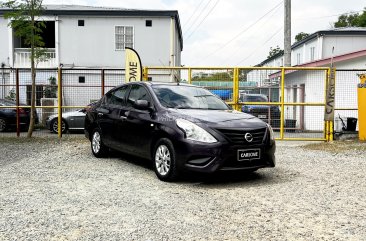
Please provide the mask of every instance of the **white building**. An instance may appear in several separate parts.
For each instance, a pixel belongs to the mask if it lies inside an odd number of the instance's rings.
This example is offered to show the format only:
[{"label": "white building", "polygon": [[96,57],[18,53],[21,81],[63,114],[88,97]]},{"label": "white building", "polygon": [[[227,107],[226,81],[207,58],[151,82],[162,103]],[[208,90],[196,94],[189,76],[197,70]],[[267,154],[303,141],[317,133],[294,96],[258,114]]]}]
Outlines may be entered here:
[{"label": "white building", "polygon": [[[42,34],[51,59],[45,63],[41,63],[38,67],[57,67],[62,63],[64,67],[111,68],[124,68],[124,47],[131,47],[138,51],[144,66],[181,66],[181,52],[183,48],[183,41],[178,11],[152,10],[138,10],[81,6],[47,5],[41,19],[46,22],[47,29]],[[22,41],[14,35],[14,31],[8,27],[9,20],[2,15],[10,10],[0,9],[0,62],[14,68],[30,66],[28,55],[29,51]]]},{"label": "white building", "polygon": [[[181,52],[183,48],[183,40],[178,11],[172,10],[142,10],[96,7],[68,5],[47,5],[39,20],[45,22],[46,26],[42,34],[47,49],[48,61],[40,62],[37,67],[53,69],[62,66],[66,69],[80,70],[73,74],[69,73],[65,78],[69,82],[77,87],[100,84],[100,71],[88,72],[80,69],[98,69],[125,68],[125,47],[132,47],[139,53],[143,66],[181,66]],[[6,67],[17,68],[30,68],[30,50],[23,40],[14,35],[14,31],[8,25],[10,20],[4,18],[4,14],[10,9],[0,9],[0,63]],[[91,88],[82,90],[83,94],[77,93],[72,93],[64,90],[64,96],[71,96],[64,101],[68,105],[84,105],[100,96],[101,90],[92,90]],[[29,92],[30,75],[21,75],[21,83],[20,96],[22,102],[29,102],[26,92]],[[46,70],[42,73],[37,75],[37,85],[48,85],[48,78],[52,76],[57,77],[56,72]],[[1,74],[4,83],[14,85],[14,76]],[[9,91],[8,87],[1,86],[0,99],[6,96]],[[118,85],[124,81],[119,79],[117,81],[106,83],[106,85]],[[113,73],[106,79],[113,78]]]},{"label": "white building", "polygon": [[[359,70],[345,76],[345,72],[337,71],[336,78],[336,108],[357,108],[357,86],[359,79],[356,73],[364,73],[366,69],[366,28],[339,28],[337,29],[319,31],[292,45],[291,56],[291,62],[292,66],[301,67],[330,67],[332,61],[337,70],[345,69],[350,70]],[[317,73],[314,71],[304,71],[289,71],[285,76],[285,94],[284,98],[286,102],[308,102],[306,103],[324,102],[325,96],[325,75]],[[324,107],[313,107],[287,106],[285,112],[285,119],[297,119],[297,127],[306,130],[323,130]],[[278,67],[283,66],[283,54],[278,54],[258,64],[258,66],[269,67]],[[261,78],[278,82],[280,75],[277,71],[269,71]],[[348,117],[357,117],[357,110],[344,115]],[[336,111],[336,116],[343,113]]]}]

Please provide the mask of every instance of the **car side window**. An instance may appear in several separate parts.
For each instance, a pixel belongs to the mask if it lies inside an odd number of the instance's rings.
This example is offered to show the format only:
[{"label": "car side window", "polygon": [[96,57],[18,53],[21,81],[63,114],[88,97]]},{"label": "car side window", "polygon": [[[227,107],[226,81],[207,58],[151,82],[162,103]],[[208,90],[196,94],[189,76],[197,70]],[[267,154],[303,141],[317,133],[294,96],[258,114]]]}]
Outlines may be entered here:
[{"label": "car side window", "polygon": [[125,98],[128,88],[128,86],[126,85],[114,91],[109,93],[106,97],[105,103],[109,105],[121,106],[125,106]]},{"label": "car side window", "polygon": [[148,92],[143,86],[137,85],[132,85],[132,87],[129,96],[127,100],[127,106],[133,106],[136,100],[147,100],[150,104],[151,102],[151,98]]}]

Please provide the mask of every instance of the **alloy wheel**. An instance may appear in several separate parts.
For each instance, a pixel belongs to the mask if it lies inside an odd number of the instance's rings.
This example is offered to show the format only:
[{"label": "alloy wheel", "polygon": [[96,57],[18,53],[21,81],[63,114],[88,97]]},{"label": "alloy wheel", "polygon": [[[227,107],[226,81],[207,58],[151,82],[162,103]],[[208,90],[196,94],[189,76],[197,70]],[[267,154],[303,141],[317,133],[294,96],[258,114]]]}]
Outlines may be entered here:
[{"label": "alloy wheel", "polygon": [[94,132],[92,140],[92,148],[94,153],[99,153],[101,146],[101,138],[99,132]]},{"label": "alloy wheel", "polygon": [[[55,133],[58,133],[58,120],[55,120],[53,123],[52,128]],[[65,131],[66,126],[64,121],[62,121],[61,132],[64,133]]]},{"label": "alloy wheel", "polygon": [[165,145],[160,145],[157,149],[155,155],[155,161],[156,169],[160,175],[164,176],[168,174],[170,170],[171,164],[171,157],[170,152],[167,146]]}]

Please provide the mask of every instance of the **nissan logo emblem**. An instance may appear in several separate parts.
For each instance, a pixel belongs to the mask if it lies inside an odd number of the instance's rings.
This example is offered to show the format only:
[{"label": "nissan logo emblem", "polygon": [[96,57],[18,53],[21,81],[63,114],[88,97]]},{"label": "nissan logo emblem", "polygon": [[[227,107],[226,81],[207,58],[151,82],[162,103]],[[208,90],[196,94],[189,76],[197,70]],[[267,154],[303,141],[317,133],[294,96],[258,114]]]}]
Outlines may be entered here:
[{"label": "nissan logo emblem", "polygon": [[246,133],[244,137],[247,142],[252,142],[253,141],[253,137],[250,133]]}]

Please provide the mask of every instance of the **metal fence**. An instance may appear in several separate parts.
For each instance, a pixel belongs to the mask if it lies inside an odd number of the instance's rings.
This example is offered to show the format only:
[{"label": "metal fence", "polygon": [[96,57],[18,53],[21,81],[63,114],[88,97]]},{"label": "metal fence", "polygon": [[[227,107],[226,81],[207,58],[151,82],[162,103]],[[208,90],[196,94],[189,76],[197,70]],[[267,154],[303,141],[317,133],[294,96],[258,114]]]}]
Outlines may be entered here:
[{"label": "metal fence", "polygon": [[256,116],[272,125],[276,133],[277,139],[286,140],[330,140],[331,131],[329,128],[330,124],[324,121],[325,99],[325,95],[330,68],[272,68],[262,67],[224,68],[196,68],[178,67],[174,68],[156,67],[150,67],[145,69],[145,78],[153,81],[157,80],[164,81],[181,81],[204,87],[224,100],[236,110],[248,113]]},{"label": "metal fence", "polygon": [[[330,68],[278,68],[252,67],[234,68],[230,67],[218,68],[199,68],[177,67],[173,68],[159,67],[146,67],[144,71],[144,79],[149,81],[184,82],[204,87],[224,100],[236,110],[252,114],[272,125],[275,131],[276,138],[282,140],[331,140],[333,132],[333,122],[324,122],[325,94]],[[77,111],[86,107],[91,103],[97,100],[113,87],[125,82],[123,69],[37,69],[36,76],[36,106],[38,122],[32,135],[50,135],[52,127],[58,119],[59,113],[63,116],[75,116],[74,122],[78,123],[77,119],[81,119],[78,126],[67,125],[65,134],[72,133],[78,130],[82,133],[84,114]],[[0,136],[25,136],[29,120],[24,117],[29,109],[31,94],[31,75],[29,69],[10,69],[2,68],[0,74],[0,99],[11,99],[15,101],[13,106],[0,105],[0,111],[9,111],[15,113],[15,120],[8,122],[6,130],[0,132]],[[348,118],[357,118],[357,85],[359,81],[357,74],[365,73],[366,70],[336,70],[336,77],[335,106],[334,132],[342,131],[342,119],[346,126]]]},{"label": "metal fence", "polygon": [[[64,134],[83,132],[84,119],[85,115],[83,109],[87,108],[89,104],[98,100],[109,90],[115,86],[124,83],[124,69],[36,69],[36,112],[37,118],[33,136],[43,136],[57,133],[58,127],[58,117],[70,118],[71,122],[65,121],[63,126],[65,129]],[[1,77],[0,86],[0,123],[0,136],[26,136],[29,123],[32,85],[30,69],[7,69],[3,68],[0,73]]]}]

